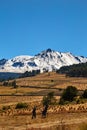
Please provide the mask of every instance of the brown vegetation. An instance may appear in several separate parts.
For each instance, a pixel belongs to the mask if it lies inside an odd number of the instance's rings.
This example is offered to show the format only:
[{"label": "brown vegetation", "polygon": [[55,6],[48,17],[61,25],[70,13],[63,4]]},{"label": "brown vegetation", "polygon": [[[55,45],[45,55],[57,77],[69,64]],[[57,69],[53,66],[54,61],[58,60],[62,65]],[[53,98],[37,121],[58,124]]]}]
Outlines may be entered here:
[{"label": "brown vegetation", "polygon": [[[43,109],[42,101],[43,97],[44,96],[36,96],[37,95],[42,94],[40,95],[45,95],[49,92],[54,91],[56,95],[57,93],[61,94],[62,88],[64,89],[65,88],[68,86],[73,86],[78,87],[76,88],[82,90],[86,89],[87,83],[87,78],[73,78],[65,77],[65,75],[57,74],[54,72],[49,72],[51,73],[46,73],[35,76],[36,77],[17,79],[16,81],[18,88],[12,88],[12,86],[3,86],[1,82],[0,85],[0,94],[3,96],[0,96],[0,130],[11,130],[9,129],[18,130],[79,130],[80,124],[85,123],[87,122],[87,104],[86,102],[84,103],[75,104],[73,103],[65,105],[62,106],[57,104],[53,105],[50,105],[48,109],[48,113],[47,118],[44,118],[44,120],[41,116],[41,112]],[[31,115],[32,109],[35,104],[37,107],[37,118],[32,120],[31,117]],[[15,109],[16,104],[22,102],[29,104],[27,108],[19,109]],[[59,96],[55,96],[56,100],[58,101],[60,97]],[[28,94],[34,95],[35,93],[35,96],[32,96],[28,96]],[[7,94],[8,96],[4,95]],[[8,81],[11,82],[13,81]]]}]

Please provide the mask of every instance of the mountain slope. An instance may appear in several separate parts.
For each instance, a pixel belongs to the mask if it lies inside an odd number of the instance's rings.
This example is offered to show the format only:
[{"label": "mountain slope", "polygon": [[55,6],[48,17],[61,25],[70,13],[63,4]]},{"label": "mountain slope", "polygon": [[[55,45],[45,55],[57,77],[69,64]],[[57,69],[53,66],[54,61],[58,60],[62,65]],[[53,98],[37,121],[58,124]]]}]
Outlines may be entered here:
[{"label": "mountain slope", "polygon": [[62,74],[66,74],[66,76],[73,77],[87,77],[87,61],[86,63],[74,64],[75,65],[65,66],[61,67],[60,69],[55,72],[57,72]]},{"label": "mountain slope", "polygon": [[58,52],[50,49],[46,49],[48,50],[43,51],[40,53],[34,56],[18,56],[14,58],[9,60],[5,60],[5,59],[0,60],[0,72],[8,72],[23,73],[26,71],[30,71],[38,69],[42,70],[40,71],[43,72],[45,70],[51,71],[55,69],[59,69],[60,67],[69,65],[83,63],[87,62],[87,58],[86,58],[79,56],[75,56],[69,52],[65,53]]}]

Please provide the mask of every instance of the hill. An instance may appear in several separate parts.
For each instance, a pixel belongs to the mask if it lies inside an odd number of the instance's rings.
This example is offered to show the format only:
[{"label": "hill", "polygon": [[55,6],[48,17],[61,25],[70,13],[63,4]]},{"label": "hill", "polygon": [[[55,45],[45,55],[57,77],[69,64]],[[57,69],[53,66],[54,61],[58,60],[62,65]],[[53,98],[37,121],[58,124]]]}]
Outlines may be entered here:
[{"label": "hill", "polygon": [[75,77],[87,77],[87,63],[80,63],[80,64],[68,66],[61,67],[58,71],[57,69],[57,72],[62,74],[66,74],[66,76]]},{"label": "hill", "polygon": [[16,95],[20,94],[21,95],[47,95],[48,92],[54,91],[56,95],[60,95],[63,89],[67,87],[68,86],[74,86],[78,88],[76,89],[82,90],[86,89],[87,85],[87,78],[85,78],[79,77],[81,78],[73,77],[66,77],[66,75],[64,74],[58,74],[55,72],[47,72],[49,73],[45,73],[37,75],[38,76],[24,78],[16,79],[16,86],[17,84],[18,88],[13,88],[13,86],[11,86],[11,83],[15,80],[10,80],[6,82],[8,82],[8,86],[4,86],[3,83],[5,82],[1,82],[0,85],[0,94],[5,94]]}]

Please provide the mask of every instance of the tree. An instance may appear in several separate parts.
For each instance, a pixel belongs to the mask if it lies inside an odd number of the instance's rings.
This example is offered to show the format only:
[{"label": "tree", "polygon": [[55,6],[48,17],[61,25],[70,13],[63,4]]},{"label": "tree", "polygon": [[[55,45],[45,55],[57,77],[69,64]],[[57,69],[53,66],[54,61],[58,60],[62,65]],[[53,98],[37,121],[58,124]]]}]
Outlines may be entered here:
[{"label": "tree", "polygon": [[75,96],[77,95],[77,88],[72,86],[68,86],[64,91],[62,95],[61,100],[68,101],[73,101]]},{"label": "tree", "polygon": [[21,78],[27,77],[36,76],[34,75],[40,74],[40,70],[34,70],[30,71],[27,71],[23,73],[20,77],[20,78],[23,77]]},{"label": "tree", "polygon": [[12,86],[15,88],[17,88],[16,81],[15,79],[12,83]]},{"label": "tree", "polygon": [[50,104],[54,98],[54,92],[49,92],[47,96],[48,96],[49,102]]},{"label": "tree", "polygon": [[46,96],[44,96],[42,102],[44,107],[45,106],[49,104],[49,98]]},{"label": "tree", "polygon": [[8,86],[9,84],[6,80],[4,83],[3,81],[3,86]]},{"label": "tree", "polygon": [[44,107],[45,106],[51,104],[54,102],[55,102],[54,93],[55,92],[50,92],[46,95],[48,96],[44,96],[42,102]]}]

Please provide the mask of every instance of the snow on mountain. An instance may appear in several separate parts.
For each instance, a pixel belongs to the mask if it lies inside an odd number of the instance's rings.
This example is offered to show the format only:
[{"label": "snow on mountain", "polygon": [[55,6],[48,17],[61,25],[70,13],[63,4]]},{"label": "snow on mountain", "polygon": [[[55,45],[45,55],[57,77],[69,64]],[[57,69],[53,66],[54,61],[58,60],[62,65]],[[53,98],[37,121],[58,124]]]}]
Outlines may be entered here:
[{"label": "snow on mountain", "polygon": [[9,60],[5,60],[5,59],[0,60],[0,72],[9,72],[22,73],[26,71],[30,71],[38,69],[42,70],[40,71],[43,72],[45,70],[51,71],[55,69],[59,69],[60,67],[74,64],[78,64],[83,62],[87,62],[87,58],[80,56],[75,56],[69,52],[65,53],[59,52],[49,49],[48,49],[44,51],[43,51],[40,53],[34,56],[18,56],[14,58]]},{"label": "snow on mountain", "polygon": [[4,65],[5,64],[7,60],[5,59],[1,59],[0,62],[0,66]]}]

